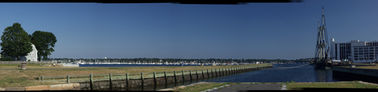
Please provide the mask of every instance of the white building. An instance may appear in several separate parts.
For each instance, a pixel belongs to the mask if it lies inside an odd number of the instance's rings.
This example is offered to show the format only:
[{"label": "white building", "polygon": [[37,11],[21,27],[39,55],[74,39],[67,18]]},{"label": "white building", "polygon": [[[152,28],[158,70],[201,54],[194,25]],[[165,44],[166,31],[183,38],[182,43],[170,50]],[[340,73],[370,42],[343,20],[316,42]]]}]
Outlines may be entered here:
[{"label": "white building", "polygon": [[353,40],[349,42],[341,43],[337,43],[333,40],[332,40],[330,52],[331,59],[336,60],[342,60],[340,61],[349,60],[355,62],[373,62],[377,61],[378,55],[378,41],[373,41],[369,42],[365,41]]},{"label": "white building", "polygon": [[23,61],[32,61],[37,62],[38,60],[38,52],[34,44],[32,44],[32,51],[27,54],[26,56],[22,56],[21,59]]}]

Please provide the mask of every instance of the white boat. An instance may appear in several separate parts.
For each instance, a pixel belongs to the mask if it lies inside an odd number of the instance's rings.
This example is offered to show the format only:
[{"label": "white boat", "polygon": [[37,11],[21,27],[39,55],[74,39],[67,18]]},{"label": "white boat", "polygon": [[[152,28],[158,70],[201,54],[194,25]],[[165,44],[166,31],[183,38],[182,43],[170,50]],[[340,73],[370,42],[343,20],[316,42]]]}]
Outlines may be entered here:
[{"label": "white boat", "polygon": [[66,67],[79,67],[79,63],[63,63],[63,66]]}]

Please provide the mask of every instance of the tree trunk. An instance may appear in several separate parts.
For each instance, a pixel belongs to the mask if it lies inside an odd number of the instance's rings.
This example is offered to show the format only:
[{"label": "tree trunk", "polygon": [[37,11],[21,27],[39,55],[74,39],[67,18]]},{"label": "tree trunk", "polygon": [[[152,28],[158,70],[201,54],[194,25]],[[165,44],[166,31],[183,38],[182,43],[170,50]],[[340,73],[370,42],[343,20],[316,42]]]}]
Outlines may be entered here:
[{"label": "tree trunk", "polygon": [[43,56],[43,60],[47,60],[47,56]]},{"label": "tree trunk", "polygon": [[16,56],[16,60],[14,61],[16,61],[20,60],[20,56]]},{"label": "tree trunk", "polygon": [[39,54],[38,56],[38,61],[41,61],[41,57],[42,58]]}]

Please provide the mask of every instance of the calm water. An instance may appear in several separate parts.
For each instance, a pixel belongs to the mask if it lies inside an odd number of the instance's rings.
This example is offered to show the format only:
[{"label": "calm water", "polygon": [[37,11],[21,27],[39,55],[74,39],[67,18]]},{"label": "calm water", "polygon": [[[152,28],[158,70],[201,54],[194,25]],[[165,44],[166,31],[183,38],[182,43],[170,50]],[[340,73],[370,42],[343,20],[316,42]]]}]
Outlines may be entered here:
[{"label": "calm water", "polygon": [[[257,71],[254,71],[248,72],[232,75],[221,77],[216,78],[207,80],[207,81],[212,82],[289,82],[293,81],[298,82],[328,82],[337,81],[332,79],[332,70],[316,70],[315,71],[314,66],[307,64],[273,64],[273,68],[265,69]],[[161,64],[163,65],[151,64],[80,64],[80,67],[124,67],[139,66],[137,67],[146,66],[197,66],[195,65],[167,65]]]},{"label": "calm water", "polygon": [[275,64],[274,63],[273,68],[256,71],[247,72],[233,75],[216,78],[208,80],[206,81],[213,82],[288,82],[292,81],[299,82],[329,82],[336,81],[332,79],[332,71],[330,70],[316,70],[315,71],[314,66],[307,64]]}]

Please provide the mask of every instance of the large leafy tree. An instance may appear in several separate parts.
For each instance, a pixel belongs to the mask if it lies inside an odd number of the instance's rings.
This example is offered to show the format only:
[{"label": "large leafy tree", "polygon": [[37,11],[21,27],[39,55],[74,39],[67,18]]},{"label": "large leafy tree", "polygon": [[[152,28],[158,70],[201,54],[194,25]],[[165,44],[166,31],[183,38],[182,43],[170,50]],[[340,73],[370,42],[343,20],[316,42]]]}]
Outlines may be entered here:
[{"label": "large leafy tree", "polygon": [[32,51],[31,40],[31,39],[27,32],[24,31],[24,30],[19,23],[15,23],[11,26],[6,27],[1,37],[2,43],[1,42],[2,49],[1,47],[2,51],[1,54],[6,57],[11,57],[15,59],[15,60],[19,60],[21,56],[25,56],[26,55],[30,52]]},{"label": "large leafy tree", "polygon": [[54,51],[54,47],[57,40],[56,39],[55,35],[53,33],[49,32],[39,31],[35,31],[31,36],[31,42],[35,45],[37,50],[38,50],[38,60],[44,59],[45,60],[47,59],[50,54]]}]

